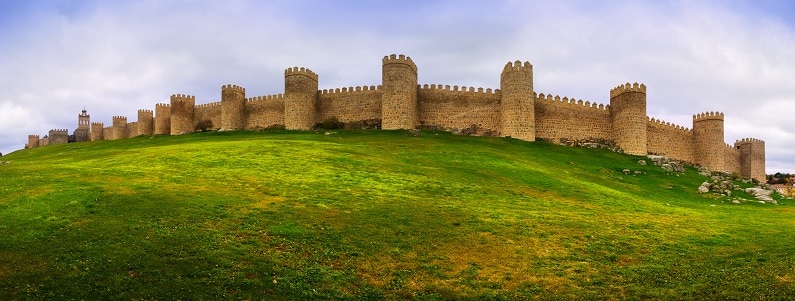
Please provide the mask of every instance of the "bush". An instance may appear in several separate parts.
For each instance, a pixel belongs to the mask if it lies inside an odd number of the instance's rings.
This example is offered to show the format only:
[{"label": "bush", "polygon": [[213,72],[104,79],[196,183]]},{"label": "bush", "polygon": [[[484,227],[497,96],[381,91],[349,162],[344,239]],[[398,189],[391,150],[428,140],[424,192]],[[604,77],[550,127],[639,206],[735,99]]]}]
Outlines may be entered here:
[{"label": "bush", "polygon": [[196,131],[201,131],[203,132],[211,130],[213,128],[213,124],[211,120],[201,120],[203,121],[199,121],[196,126]]},{"label": "bush", "polygon": [[339,120],[336,116],[334,116],[325,120],[321,123],[315,125],[316,130],[317,129],[332,130],[343,129],[344,127],[344,123],[340,121]]}]

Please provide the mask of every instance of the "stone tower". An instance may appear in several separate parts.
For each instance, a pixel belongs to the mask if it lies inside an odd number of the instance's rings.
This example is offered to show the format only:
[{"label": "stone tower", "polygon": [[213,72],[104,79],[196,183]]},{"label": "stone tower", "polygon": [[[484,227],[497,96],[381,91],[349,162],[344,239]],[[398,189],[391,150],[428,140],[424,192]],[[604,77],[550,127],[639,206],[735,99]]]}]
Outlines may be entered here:
[{"label": "stone tower", "polygon": [[695,163],[705,167],[712,171],[725,171],[724,152],[725,145],[724,138],[724,114],[717,112],[708,112],[704,113],[693,115],[693,133],[694,159]]},{"label": "stone tower", "polygon": [[155,108],[154,135],[169,135],[171,132],[171,127],[170,123],[171,115],[171,108],[170,104],[158,103]]},{"label": "stone tower", "polygon": [[627,154],[643,156],[647,155],[647,126],[646,103],[646,85],[637,83],[631,84],[627,83],[616,87],[610,91],[610,110],[613,139],[623,150]]},{"label": "stone tower", "polygon": [[297,130],[309,130],[316,124],[316,106],[318,90],[318,75],[308,69],[304,68],[293,67],[285,69],[284,120],[286,129]]},{"label": "stone tower", "polygon": [[500,135],[504,137],[511,137],[528,141],[535,141],[535,97],[533,89],[533,74],[532,65],[528,62],[515,61],[507,63],[502,72],[500,82],[500,116],[501,128]]},{"label": "stone tower", "polygon": [[188,133],[193,133],[195,129],[194,124],[195,96],[181,94],[171,95],[170,102],[171,111],[170,130],[170,135],[176,135]]},{"label": "stone tower", "polygon": [[26,148],[34,148],[39,146],[40,135],[29,135],[28,138],[28,142],[26,146]]},{"label": "stone tower", "polygon": [[85,107],[78,116],[78,126],[74,133],[75,138],[75,142],[84,142],[90,140],[90,115],[88,115]]},{"label": "stone tower", "polygon": [[382,105],[381,109],[382,125],[382,129],[388,130],[401,129],[414,129],[418,123],[417,96],[418,72],[417,67],[409,56],[393,54],[382,59]]},{"label": "stone tower", "polygon": [[104,140],[104,123],[98,122],[94,122],[92,123],[91,124],[91,141],[99,141]]},{"label": "stone tower", "polygon": [[123,139],[127,138],[127,117],[123,116],[113,116],[112,121],[113,122],[112,129],[112,136],[107,140],[114,140]]},{"label": "stone tower", "polygon": [[49,131],[49,141],[48,139],[49,144],[64,144],[68,143],[68,130],[66,129],[53,129]]},{"label": "stone tower", "polygon": [[134,135],[146,135],[148,136],[153,134],[154,126],[154,114],[152,110],[139,109],[137,113],[138,117],[138,132]]},{"label": "stone tower", "polygon": [[246,107],[245,88],[234,85],[226,85],[222,87],[221,110],[221,123],[220,128],[222,131],[229,130],[243,130],[246,124]]},{"label": "stone tower", "polygon": [[740,151],[740,173],[743,178],[752,178],[764,183],[766,179],[765,152],[765,142],[758,139],[747,138],[736,141],[734,146]]}]

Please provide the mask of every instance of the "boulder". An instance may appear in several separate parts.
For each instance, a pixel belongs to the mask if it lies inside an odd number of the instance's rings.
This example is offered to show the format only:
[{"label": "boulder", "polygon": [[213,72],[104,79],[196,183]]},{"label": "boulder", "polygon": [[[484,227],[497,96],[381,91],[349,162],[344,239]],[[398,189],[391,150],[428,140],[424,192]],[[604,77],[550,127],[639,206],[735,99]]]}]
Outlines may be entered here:
[{"label": "boulder", "polygon": [[639,160],[638,163],[639,165],[646,166],[647,164],[648,163],[644,160]]}]

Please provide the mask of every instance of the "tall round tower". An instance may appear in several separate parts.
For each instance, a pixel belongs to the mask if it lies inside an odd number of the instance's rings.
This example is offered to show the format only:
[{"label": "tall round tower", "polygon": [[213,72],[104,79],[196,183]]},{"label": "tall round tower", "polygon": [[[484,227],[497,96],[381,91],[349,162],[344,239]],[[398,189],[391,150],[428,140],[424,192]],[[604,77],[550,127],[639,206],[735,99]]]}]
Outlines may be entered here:
[{"label": "tall round tower", "polygon": [[99,141],[104,140],[104,123],[98,122],[94,122],[92,123],[91,124],[91,141]]},{"label": "tall round tower", "polygon": [[308,69],[304,68],[293,67],[285,70],[284,120],[286,129],[303,130],[307,130],[312,128],[316,122],[316,106],[318,90],[318,75]]},{"label": "tall round tower", "polygon": [[171,118],[171,109],[170,104],[157,103],[155,109],[154,132],[153,130],[154,135],[169,135],[171,130],[170,120]]},{"label": "tall round tower", "polygon": [[528,141],[535,141],[535,97],[533,89],[533,74],[532,65],[528,62],[517,61],[513,62],[508,62],[502,71],[500,83],[500,106],[501,128],[500,135],[506,137],[511,137]]},{"label": "tall round tower", "polygon": [[154,114],[152,110],[140,109],[138,111],[138,132],[134,135],[152,135],[154,128],[154,123],[153,118]]},{"label": "tall round tower", "polygon": [[222,131],[227,130],[243,130],[246,124],[246,113],[245,106],[246,102],[245,93],[245,88],[234,85],[224,85],[222,88],[221,111],[221,123],[220,127]]},{"label": "tall round tower", "polygon": [[176,135],[188,133],[192,133],[195,131],[194,122],[195,100],[195,96],[180,94],[170,96],[171,117],[170,124],[171,125],[170,132],[171,135]]},{"label": "tall round tower", "polygon": [[647,147],[647,126],[646,103],[646,85],[637,83],[631,84],[627,83],[616,87],[610,91],[610,108],[613,139],[623,150],[627,154],[644,156],[648,154]]},{"label": "tall round tower", "polygon": [[719,112],[708,112],[704,113],[693,115],[693,128],[694,162],[707,168],[712,171],[724,171],[725,167],[724,156],[724,150],[725,146],[724,137],[724,114]]},{"label": "tall round tower", "polygon": [[743,138],[745,139],[735,141],[735,147],[740,151],[740,173],[742,177],[755,179],[763,183],[766,179],[765,152],[765,142],[762,140],[751,138]]},{"label": "tall round tower", "polygon": [[127,118],[123,116],[113,116],[112,121],[113,121],[112,132],[112,137],[108,140],[114,140],[127,138]]},{"label": "tall round tower", "polygon": [[418,123],[417,96],[418,70],[411,58],[401,54],[401,55],[392,54],[383,58],[382,63],[382,129],[390,130],[395,129],[414,129]]}]

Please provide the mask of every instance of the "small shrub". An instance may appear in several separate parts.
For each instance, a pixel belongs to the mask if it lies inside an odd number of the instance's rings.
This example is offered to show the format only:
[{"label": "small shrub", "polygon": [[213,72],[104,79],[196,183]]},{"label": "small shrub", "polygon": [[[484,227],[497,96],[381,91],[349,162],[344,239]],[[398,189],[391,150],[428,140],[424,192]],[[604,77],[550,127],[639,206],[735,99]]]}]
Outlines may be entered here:
[{"label": "small shrub", "polygon": [[213,124],[211,120],[201,120],[203,121],[199,121],[196,126],[196,131],[200,131],[205,132],[210,130],[213,128]]},{"label": "small shrub", "polygon": [[325,120],[321,123],[315,125],[316,130],[317,129],[332,130],[343,129],[344,127],[344,123],[340,121],[339,120],[336,116],[334,116]]}]

